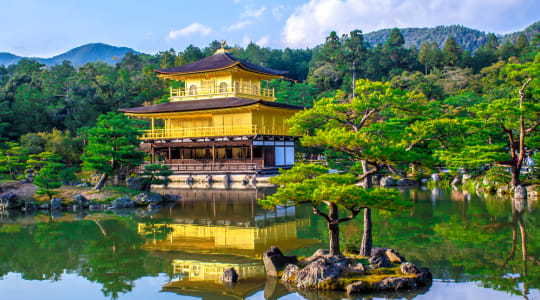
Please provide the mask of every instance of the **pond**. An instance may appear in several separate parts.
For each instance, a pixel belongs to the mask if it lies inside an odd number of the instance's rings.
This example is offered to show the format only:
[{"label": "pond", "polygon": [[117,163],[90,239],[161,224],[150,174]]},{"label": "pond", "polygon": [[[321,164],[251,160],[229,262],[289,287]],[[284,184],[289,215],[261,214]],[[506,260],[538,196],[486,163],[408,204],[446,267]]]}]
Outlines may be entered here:
[{"label": "pond", "polygon": [[[0,289],[3,298],[12,299],[343,299],[346,293],[327,293],[299,292],[265,276],[261,258],[262,253],[273,245],[279,246],[286,254],[306,256],[327,245],[328,239],[325,220],[312,214],[311,207],[303,206],[266,211],[257,205],[257,199],[273,192],[273,188],[249,189],[165,189],[158,192],[181,194],[182,200],[172,206],[153,211],[144,210],[107,212],[65,212],[52,215],[39,213],[4,212],[0,217]],[[513,209],[511,200],[453,190],[413,190],[402,190],[402,196],[414,202],[413,209],[393,213],[373,211],[374,245],[395,248],[409,260],[419,265],[430,267],[435,279],[431,286],[420,291],[378,295],[370,295],[369,299],[397,298],[418,299],[540,299],[540,206],[537,201],[530,201],[520,210]],[[363,218],[359,217],[341,227],[342,243],[351,249],[361,239]],[[219,280],[222,270],[231,266],[239,271],[242,280],[233,286],[224,286]]]}]

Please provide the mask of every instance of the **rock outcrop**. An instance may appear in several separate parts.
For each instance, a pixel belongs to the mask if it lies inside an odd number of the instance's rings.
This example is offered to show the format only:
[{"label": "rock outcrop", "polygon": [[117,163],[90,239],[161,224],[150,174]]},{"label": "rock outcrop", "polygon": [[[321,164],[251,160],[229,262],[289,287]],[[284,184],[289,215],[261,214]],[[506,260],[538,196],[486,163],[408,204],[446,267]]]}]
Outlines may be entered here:
[{"label": "rock outcrop", "polygon": [[137,206],[141,206],[145,207],[149,205],[150,204],[156,204],[158,205],[162,203],[162,198],[160,194],[156,193],[143,193],[136,195],[133,199],[133,200]]},{"label": "rock outcrop", "polygon": [[135,207],[135,202],[130,199],[131,198],[125,197],[120,197],[118,198],[112,202],[112,207],[117,209],[126,208],[131,208]]},{"label": "rock outcrop", "polygon": [[50,209],[53,210],[61,210],[62,208],[62,199],[60,198],[52,198],[50,202]]},{"label": "rock outcrop", "polygon": [[279,277],[279,272],[283,271],[287,265],[292,264],[296,264],[298,261],[296,256],[284,256],[280,249],[278,247],[272,246],[271,248],[263,253],[263,260],[265,267],[267,276]]},{"label": "rock outcrop", "polygon": [[525,199],[527,198],[527,189],[524,187],[520,185],[519,185],[514,188],[514,198]]},{"label": "rock outcrop", "polygon": [[299,288],[321,288],[320,284],[327,281],[338,279],[342,274],[347,264],[347,259],[342,256],[324,256],[317,259],[298,272],[295,279],[295,285]]},{"label": "rock outcrop", "polygon": [[281,277],[281,280],[287,282],[294,282],[297,274],[298,273],[300,269],[297,265],[293,264],[290,264],[286,266]]},{"label": "rock outcrop", "polygon": [[81,207],[86,208],[88,208],[90,204],[90,201],[81,194],[74,196],[73,201],[74,202]]},{"label": "rock outcrop", "polygon": [[3,209],[19,209],[23,206],[24,202],[19,199],[17,195],[13,192],[7,192],[0,195],[0,208]]}]

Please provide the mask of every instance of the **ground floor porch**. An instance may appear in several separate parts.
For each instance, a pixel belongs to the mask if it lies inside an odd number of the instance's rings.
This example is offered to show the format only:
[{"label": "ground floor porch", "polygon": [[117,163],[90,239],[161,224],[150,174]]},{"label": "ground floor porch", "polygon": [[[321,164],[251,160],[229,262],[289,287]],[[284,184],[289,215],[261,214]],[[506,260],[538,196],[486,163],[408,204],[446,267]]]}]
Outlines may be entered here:
[{"label": "ground floor porch", "polygon": [[276,172],[281,168],[288,168],[294,165],[295,158],[294,137],[284,136],[243,136],[243,137],[187,139],[179,140],[169,140],[151,141],[149,149],[151,159],[150,163],[162,163],[170,166],[174,174],[208,174],[247,173],[245,174]]}]

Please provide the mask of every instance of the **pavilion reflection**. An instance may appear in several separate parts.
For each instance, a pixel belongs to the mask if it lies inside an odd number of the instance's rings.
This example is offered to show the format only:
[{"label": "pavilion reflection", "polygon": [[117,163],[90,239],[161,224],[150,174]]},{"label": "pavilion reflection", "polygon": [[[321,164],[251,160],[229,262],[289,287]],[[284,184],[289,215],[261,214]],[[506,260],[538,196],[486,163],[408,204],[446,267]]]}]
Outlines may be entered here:
[{"label": "pavilion reflection", "polygon": [[[298,235],[299,229],[310,226],[310,211],[306,211],[302,208],[284,207],[273,210],[266,210],[257,205],[257,198],[263,198],[273,191],[269,189],[220,190],[216,189],[191,189],[170,191],[181,196],[181,200],[173,207],[162,210],[153,215],[151,222],[138,223],[138,233],[146,238],[144,248],[154,255],[166,257],[172,261],[172,268],[175,279],[165,285],[163,291],[198,297],[205,299],[214,299],[218,297],[226,299],[242,299],[264,289],[268,299],[279,297],[289,293],[285,288],[278,284],[267,284],[262,259],[262,253],[272,246],[279,246],[283,251],[293,250],[318,243],[316,239],[302,238]],[[226,268],[233,268],[238,272],[240,281],[232,286],[224,286],[220,279]]]}]

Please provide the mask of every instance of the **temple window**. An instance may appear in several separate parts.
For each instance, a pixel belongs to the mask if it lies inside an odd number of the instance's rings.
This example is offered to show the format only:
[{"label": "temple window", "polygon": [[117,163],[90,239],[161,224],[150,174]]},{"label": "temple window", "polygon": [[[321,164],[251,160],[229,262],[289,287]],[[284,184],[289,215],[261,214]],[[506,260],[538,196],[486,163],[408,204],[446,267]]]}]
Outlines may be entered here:
[{"label": "temple window", "polygon": [[189,95],[196,95],[197,93],[197,89],[196,85],[191,85],[189,89]]},{"label": "temple window", "polygon": [[223,82],[221,82],[219,86],[219,93],[226,93],[227,91],[227,83]]}]

